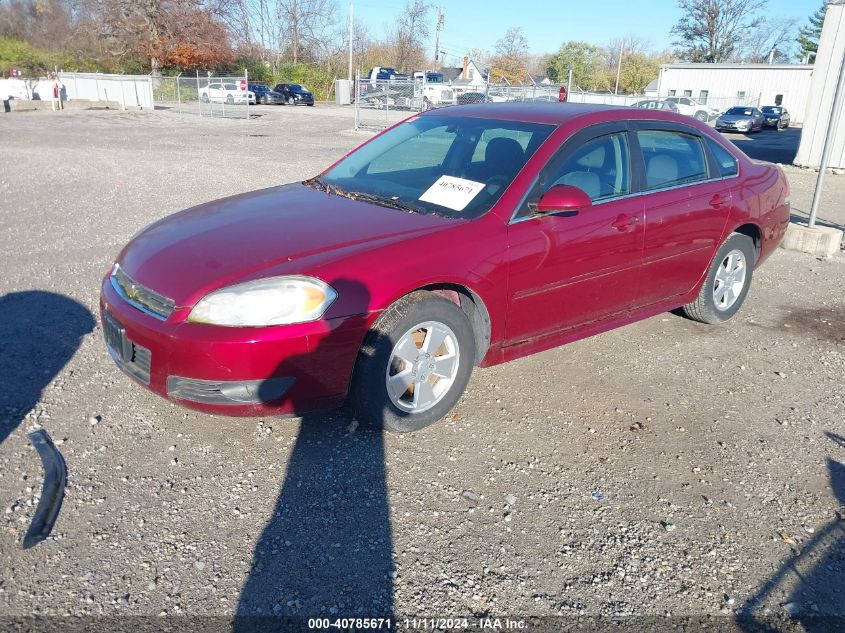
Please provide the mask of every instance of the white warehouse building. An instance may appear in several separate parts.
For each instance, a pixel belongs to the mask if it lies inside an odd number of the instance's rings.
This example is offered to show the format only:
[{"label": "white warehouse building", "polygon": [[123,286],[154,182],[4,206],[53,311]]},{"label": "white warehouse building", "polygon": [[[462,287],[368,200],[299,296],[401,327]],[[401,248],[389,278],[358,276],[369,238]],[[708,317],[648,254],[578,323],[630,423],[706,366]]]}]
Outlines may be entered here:
[{"label": "white warehouse building", "polygon": [[797,64],[747,64],[676,63],[661,65],[657,88],[657,97],[664,98],[668,96],[689,97],[723,111],[735,105],[781,105],[789,111],[792,122],[800,123],[804,121],[806,104],[810,89],[813,66]]}]

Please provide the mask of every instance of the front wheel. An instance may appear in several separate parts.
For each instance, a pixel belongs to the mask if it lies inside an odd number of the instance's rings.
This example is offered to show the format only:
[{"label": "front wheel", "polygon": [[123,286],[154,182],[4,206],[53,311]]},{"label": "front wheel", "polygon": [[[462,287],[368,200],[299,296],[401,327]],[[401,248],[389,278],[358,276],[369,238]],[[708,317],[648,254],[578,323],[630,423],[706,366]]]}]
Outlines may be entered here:
[{"label": "front wheel", "polygon": [[682,307],[684,314],[691,319],[708,324],[718,324],[727,321],[738,311],[745,299],[749,290],[752,278],[756,252],[753,242],[748,236],[733,232],[719,249],[712,261],[706,277],[696,300]]},{"label": "front wheel", "polygon": [[288,97],[287,100],[287,105],[295,105],[295,101],[293,97]]},{"label": "front wheel", "polygon": [[698,121],[705,122],[707,121],[708,117],[707,113],[703,111],[697,111],[694,116]]},{"label": "front wheel", "polygon": [[387,430],[400,433],[417,431],[438,421],[454,407],[463,393],[471,375],[475,357],[475,337],[466,316],[454,303],[427,291],[418,291],[400,299],[380,316],[361,348],[354,372],[350,397],[353,410],[361,419],[378,425]]}]

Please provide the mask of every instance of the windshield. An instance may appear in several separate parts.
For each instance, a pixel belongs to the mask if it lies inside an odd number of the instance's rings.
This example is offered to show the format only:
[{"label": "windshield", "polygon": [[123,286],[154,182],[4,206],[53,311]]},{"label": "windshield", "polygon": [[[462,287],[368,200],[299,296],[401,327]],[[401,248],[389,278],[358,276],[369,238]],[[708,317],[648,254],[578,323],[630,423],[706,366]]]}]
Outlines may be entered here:
[{"label": "windshield", "polygon": [[553,125],[464,117],[438,116],[423,116],[402,124],[388,131],[342,160],[322,176],[305,183],[340,195],[367,200],[410,211],[465,218],[477,217],[488,211],[501,196],[528,160],[554,129]]},{"label": "windshield", "polygon": [[725,113],[729,115],[746,116],[752,116],[753,112],[751,108],[734,107],[729,110]]},{"label": "windshield", "polygon": [[289,87],[292,91],[297,92],[306,92],[307,90],[302,86],[298,84],[289,84]]},{"label": "windshield", "polygon": [[773,114],[778,115],[782,113],[782,109],[778,107],[767,106],[762,108],[763,113],[769,114]]}]

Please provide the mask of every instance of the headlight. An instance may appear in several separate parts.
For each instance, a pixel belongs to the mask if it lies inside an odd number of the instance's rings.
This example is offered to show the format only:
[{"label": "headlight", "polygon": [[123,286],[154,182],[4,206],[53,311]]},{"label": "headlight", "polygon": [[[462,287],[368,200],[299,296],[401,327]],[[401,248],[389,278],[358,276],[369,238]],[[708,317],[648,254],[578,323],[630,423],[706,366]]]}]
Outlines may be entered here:
[{"label": "headlight", "polygon": [[192,310],[187,321],[233,327],[258,327],[300,323],[318,320],[337,297],[336,291],[318,279],[303,277],[288,276],[262,279],[221,289],[211,293],[200,300]]}]

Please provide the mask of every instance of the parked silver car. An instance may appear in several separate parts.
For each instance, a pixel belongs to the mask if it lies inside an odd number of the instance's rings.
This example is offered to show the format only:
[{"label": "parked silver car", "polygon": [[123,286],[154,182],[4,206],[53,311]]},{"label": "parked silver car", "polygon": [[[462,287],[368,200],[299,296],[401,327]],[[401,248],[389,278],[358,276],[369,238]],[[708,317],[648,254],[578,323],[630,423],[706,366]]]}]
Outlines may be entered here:
[{"label": "parked silver car", "polygon": [[764,117],[762,113],[758,108],[751,106],[734,106],[723,113],[716,119],[715,128],[719,131],[734,131],[746,133],[750,133],[762,130],[764,123]]}]

